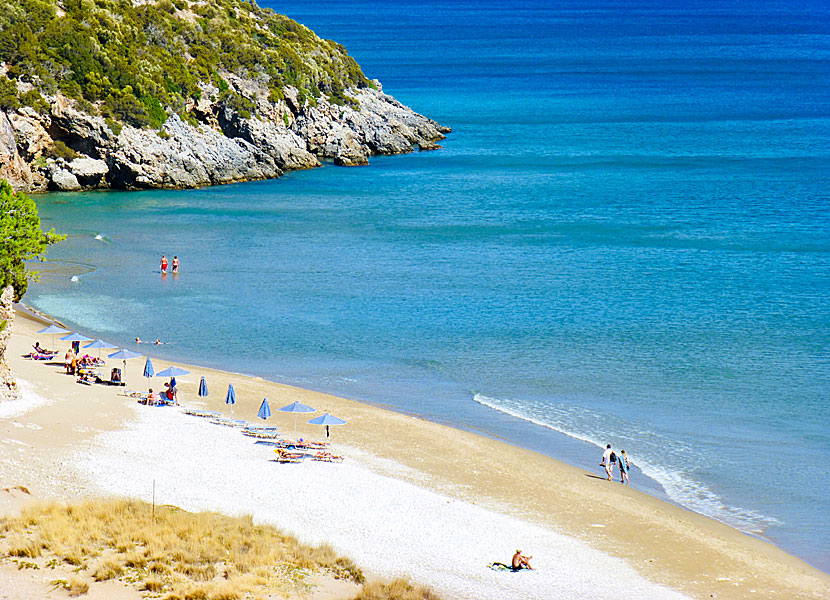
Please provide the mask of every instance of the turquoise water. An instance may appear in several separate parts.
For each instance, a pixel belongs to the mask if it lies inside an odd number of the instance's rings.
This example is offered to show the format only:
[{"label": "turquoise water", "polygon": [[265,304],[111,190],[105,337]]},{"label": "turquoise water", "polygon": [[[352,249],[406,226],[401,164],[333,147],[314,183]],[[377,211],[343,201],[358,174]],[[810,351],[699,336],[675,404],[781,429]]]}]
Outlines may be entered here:
[{"label": "turquoise water", "polygon": [[[821,4],[725,3],[689,8],[681,4],[547,4],[356,2],[279,3],[279,10],[348,47],[367,73],[403,102],[455,129],[440,151],[374,159],[367,168],[325,167],[269,181],[190,191],[50,195],[37,199],[46,224],[70,236],[53,250],[25,301],[93,335],[126,345],[136,336],[167,341],[153,353],[352,396],[493,435],[594,470],[605,442],[626,448],[637,467],[631,484],[770,540],[830,572],[830,486],[821,466],[830,451],[830,143],[830,12]],[[183,272],[163,279],[156,270],[161,253],[180,256]]]}]

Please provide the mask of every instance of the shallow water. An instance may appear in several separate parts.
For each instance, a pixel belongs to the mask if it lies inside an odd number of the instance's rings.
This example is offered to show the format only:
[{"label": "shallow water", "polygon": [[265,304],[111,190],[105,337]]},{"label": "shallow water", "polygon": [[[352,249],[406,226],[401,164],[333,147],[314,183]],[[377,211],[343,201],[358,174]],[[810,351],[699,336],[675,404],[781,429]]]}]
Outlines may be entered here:
[{"label": "shallow water", "polygon": [[[47,225],[71,236],[55,248],[25,300],[94,335],[126,345],[136,336],[168,342],[152,352],[356,397],[498,436],[593,469],[605,441],[627,449],[633,461],[676,502],[765,537],[830,572],[830,486],[814,467],[830,450],[830,212],[828,206],[830,119],[830,15],[818,2],[780,9],[777,4],[687,6],[571,3],[554,9],[542,3],[324,3],[280,3],[279,10],[344,45],[387,92],[454,129],[441,151],[375,159],[364,169],[325,167],[270,181],[183,192],[65,194],[37,199]],[[180,256],[183,271],[178,278],[156,272],[161,253]],[[637,472],[633,484],[661,494]]]}]

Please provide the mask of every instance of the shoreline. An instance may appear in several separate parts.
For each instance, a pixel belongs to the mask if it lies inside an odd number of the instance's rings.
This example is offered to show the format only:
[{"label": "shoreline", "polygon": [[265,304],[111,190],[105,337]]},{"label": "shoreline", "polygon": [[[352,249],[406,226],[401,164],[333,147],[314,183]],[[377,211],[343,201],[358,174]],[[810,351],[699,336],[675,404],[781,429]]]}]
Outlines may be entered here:
[{"label": "shoreline", "polygon": [[[194,391],[201,374],[206,376],[212,393],[204,407],[228,414],[223,395],[228,382],[233,382],[239,400],[233,416],[253,421],[263,396],[267,396],[274,409],[295,399],[345,418],[350,425],[331,429],[335,447],[344,446],[354,454],[346,459],[383,477],[463,503],[485,509],[562,536],[622,561],[644,579],[698,597],[752,598],[761,590],[770,598],[822,598],[830,589],[830,577],[764,540],[751,537],[727,525],[630,488],[609,484],[593,473],[561,463],[552,458],[477,434],[364,403],[247,376],[192,366],[180,403],[188,407],[199,403]],[[38,393],[46,398],[87,389],[65,376],[48,376],[56,382],[44,382],[44,374],[54,368],[20,358],[35,339],[36,324],[28,317],[18,314],[10,347],[10,363],[17,377],[32,383]],[[111,397],[105,414],[80,415],[80,437],[89,440],[113,430],[112,417],[128,428],[135,418],[134,401],[111,403],[117,388],[94,387],[96,394]],[[143,389],[147,382],[140,379],[140,361],[133,361],[126,370],[127,389]],[[277,421],[288,435],[292,421],[275,411],[270,423]],[[298,435],[319,437],[320,432],[300,422]],[[478,562],[503,559],[503,551],[492,550]],[[3,487],[26,482],[8,480],[9,470],[4,468]],[[37,439],[37,430],[18,429],[24,432]],[[139,418],[152,417],[145,407]],[[415,530],[420,524],[416,518],[411,525]]]}]

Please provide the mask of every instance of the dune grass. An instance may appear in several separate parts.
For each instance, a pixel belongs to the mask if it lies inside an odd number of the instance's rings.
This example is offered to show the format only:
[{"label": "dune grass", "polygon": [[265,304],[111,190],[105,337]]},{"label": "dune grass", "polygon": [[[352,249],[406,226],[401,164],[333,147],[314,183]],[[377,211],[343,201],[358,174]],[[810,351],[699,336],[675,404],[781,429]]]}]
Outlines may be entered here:
[{"label": "dune grass", "polygon": [[[233,518],[214,513],[190,513],[171,506],[156,507],[154,517],[152,507],[143,501],[115,500],[91,500],[69,506],[55,503],[35,505],[25,509],[19,517],[0,520],[0,532],[5,538],[6,556],[36,559],[41,556],[76,566],[78,571],[96,581],[119,579],[157,597],[172,600],[233,600],[275,593],[284,594],[305,587],[304,580],[311,575],[326,574],[360,583],[364,581],[363,574],[349,559],[338,555],[328,546],[308,546],[271,526],[254,524],[250,517]],[[84,593],[76,586],[72,586],[75,593]]]}]

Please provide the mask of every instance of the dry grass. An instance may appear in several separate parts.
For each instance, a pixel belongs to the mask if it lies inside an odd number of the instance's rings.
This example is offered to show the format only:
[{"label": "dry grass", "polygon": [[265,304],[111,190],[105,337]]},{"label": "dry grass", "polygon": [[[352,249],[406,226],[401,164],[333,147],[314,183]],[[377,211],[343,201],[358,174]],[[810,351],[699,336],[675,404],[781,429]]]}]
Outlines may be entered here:
[{"label": "dry grass", "polygon": [[[295,538],[269,526],[255,525],[250,517],[233,518],[213,513],[191,513],[172,507],[156,507],[154,519],[149,504],[126,500],[95,500],[72,505],[50,504],[28,507],[19,517],[0,520],[0,532],[9,538],[7,556],[34,557],[50,553],[55,559],[77,566],[96,581],[119,578],[135,584],[138,588],[171,600],[232,600],[286,591],[301,586],[304,578],[311,574],[324,573],[362,583],[363,574],[349,559],[339,556],[328,546],[313,547],[301,544]],[[402,598],[432,598],[428,596],[394,596]]]},{"label": "dry grass", "polygon": [[66,587],[70,597],[76,597],[85,594],[89,591],[89,585],[84,581],[77,578],[73,578],[68,581]]},{"label": "dry grass", "polygon": [[378,581],[365,584],[360,593],[352,600],[441,600],[431,590],[425,587],[413,584],[405,579],[396,579],[390,582],[382,582]]}]

